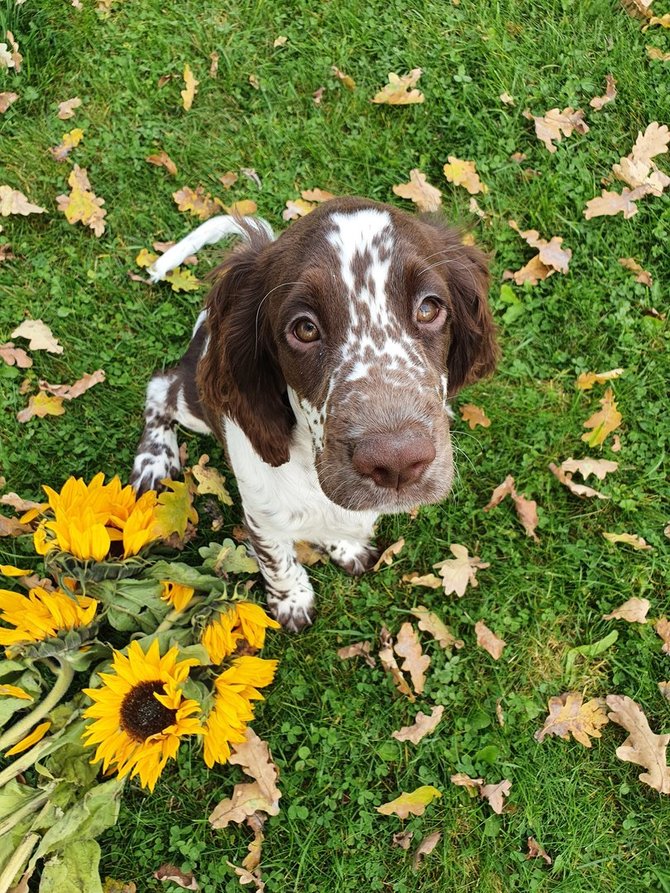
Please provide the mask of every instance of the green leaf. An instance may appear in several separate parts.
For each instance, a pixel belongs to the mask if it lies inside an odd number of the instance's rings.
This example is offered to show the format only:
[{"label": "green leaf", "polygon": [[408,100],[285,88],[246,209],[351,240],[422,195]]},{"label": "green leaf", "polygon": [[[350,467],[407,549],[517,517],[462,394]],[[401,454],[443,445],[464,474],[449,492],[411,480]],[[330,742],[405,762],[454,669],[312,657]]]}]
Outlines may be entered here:
[{"label": "green leaf", "polygon": [[85,839],[70,843],[48,861],[43,868],[39,889],[39,893],[102,893],[103,890],[99,875],[100,848],[97,842],[91,839]]},{"label": "green leaf", "polygon": [[106,610],[108,622],[116,629],[122,631],[133,631],[140,630],[147,633],[154,630],[170,611],[170,605],[160,597],[161,588],[159,584],[151,580],[127,580],[109,581],[98,584],[95,588],[95,594],[108,606]]},{"label": "green leaf", "polygon": [[592,644],[586,644],[574,647],[568,650],[566,654],[565,665],[565,671],[568,678],[572,677],[576,660],[578,655],[582,655],[588,658],[592,658],[597,657],[613,645],[618,639],[618,631],[614,630],[602,639]]},{"label": "green leaf", "polygon": [[194,588],[194,589],[208,592],[214,590],[225,594],[227,590],[226,583],[218,577],[203,573],[196,568],[180,562],[157,561],[148,573],[148,577],[160,581],[167,580]]},{"label": "green leaf", "polygon": [[199,548],[199,553],[204,560],[203,566],[214,571],[219,576],[231,573],[253,573],[258,572],[259,568],[255,559],[250,556],[243,544],[236,545],[232,539],[226,539],[220,544],[210,542],[209,546]]},{"label": "green leaf", "polygon": [[165,539],[175,532],[180,537],[184,536],[188,521],[196,525],[198,521],[198,515],[192,504],[192,494],[187,483],[166,479],[164,483],[167,489],[158,496],[158,504],[155,511],[155,523],[154,532],[160,538]]},{"label": "green leaf", "polygon": [[522,301],[518,298],[511,286],[505,283],[501,286],[500,293],[500,300],[504,303],[509,305],[502,318],[504,323],[509,325],[522,315],[527,310]]}]

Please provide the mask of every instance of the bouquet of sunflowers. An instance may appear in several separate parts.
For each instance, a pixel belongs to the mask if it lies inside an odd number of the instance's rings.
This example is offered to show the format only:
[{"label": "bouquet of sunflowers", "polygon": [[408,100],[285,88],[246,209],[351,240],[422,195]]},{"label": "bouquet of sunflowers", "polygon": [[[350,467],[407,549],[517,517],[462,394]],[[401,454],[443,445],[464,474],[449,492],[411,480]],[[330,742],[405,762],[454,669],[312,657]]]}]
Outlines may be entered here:
[{"label": "bouquet of sunflowers", "polygon": [[151,792],[168,762],[175,758],[184,737],[200,741],[206,766],[227,763],[233,745],[242,743],[261,690],[272,682],[278,662],[257,657],[268,629],[279,625],[245,597],[250,585],[233,584],[229,576],[258,570],[243,546],[228,540],[199,549],[202,561],[198,567],[169,559],[199,519],[192,503],[195,487],[191,476],[184,482],[168,482],[164,493],[147,492],[138,498],[132,488],[98,474],[89,484],[71,477],[59,492],[44,486],[48,501],[30,509],[20,520],[32,534],[35,551],[43,565],[43,577],[30,568],[0,565],[0,574],[27,591],[0,589],[0,722],[0,893],[23,889],[41,860],[40,893],[59,893],[63,890],[101,891],[98,869],[100,850],[95,838],[116,821],[124,782],[132,777]]}]

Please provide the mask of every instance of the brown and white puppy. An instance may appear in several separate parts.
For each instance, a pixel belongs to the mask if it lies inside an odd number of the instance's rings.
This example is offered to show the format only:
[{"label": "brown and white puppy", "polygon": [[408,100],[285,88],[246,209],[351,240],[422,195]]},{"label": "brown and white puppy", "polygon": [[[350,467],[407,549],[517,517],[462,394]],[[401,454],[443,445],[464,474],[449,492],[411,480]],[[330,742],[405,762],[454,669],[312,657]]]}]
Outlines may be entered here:
[{"label": "brown and white puppy", "polygon": [[486,297],[488,278],[485,260],[480,250],[466,245],[436,217],[414,215],[360,197],[331,200],[297,221],[276,239],[264,220],[223,216],[208,221],[162,256],[151,271],[157,280],[197,249],[234,232],[243,239],[215,272],[215,282],[194,330],[192,342],[180,365],[152,378],[147,391],[146,426],[135,461],[132,480],[138,490],[146,490],[180,471],[175,424],[221,438],[238,483],[251,540],[265,580],[270,608],[286,628],[298,630],[313,621],[315,599],[307,574],[295,559],[294,542],[304,539],[327,551],[334,561],[353,574],[367,570],[375,554],[370,542],[377,516],[444,499],[454,476],[447,399],[465,385],[493,371],[496,358],[495,331]]}]

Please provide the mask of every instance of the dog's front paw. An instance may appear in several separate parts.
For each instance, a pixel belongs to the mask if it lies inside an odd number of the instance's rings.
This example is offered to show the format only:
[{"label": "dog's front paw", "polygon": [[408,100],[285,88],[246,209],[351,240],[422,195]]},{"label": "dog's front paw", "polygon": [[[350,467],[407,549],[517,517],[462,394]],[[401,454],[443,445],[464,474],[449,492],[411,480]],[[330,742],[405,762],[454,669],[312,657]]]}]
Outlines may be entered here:
[{"label": "dog's front paw", "polygon": [[359,576],[372,568],[380,555],[380,550],[369,544],[339,542],[328,547],[328,552],[333,562],[347,573],[353,576]]},{"label": "dog's front paw", "polygon": [[271,613],[284,629],[290,632],[298,633],[312,624],[316,616],[315,599],[312,591],[302,591],[288,593],[282,597],[268,593],[267,601]]}]

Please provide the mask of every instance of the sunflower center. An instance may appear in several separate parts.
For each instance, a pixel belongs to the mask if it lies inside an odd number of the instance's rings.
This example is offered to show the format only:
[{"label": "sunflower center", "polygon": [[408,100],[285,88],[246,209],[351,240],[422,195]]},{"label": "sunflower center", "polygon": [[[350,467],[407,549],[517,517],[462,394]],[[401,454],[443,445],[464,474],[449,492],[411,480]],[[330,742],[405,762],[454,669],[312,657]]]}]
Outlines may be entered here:
[{"label": "sunflower center", "polygon": [[143,682],[134,686],[123,699],[120,711],[120,723],[123,730],[133,739],[142,742],[151,736],[160,732],[174,723],[177,711],[166,707],[157,700],[155,694],[164,694],[164,683],[160,681],[153,682]]}]

